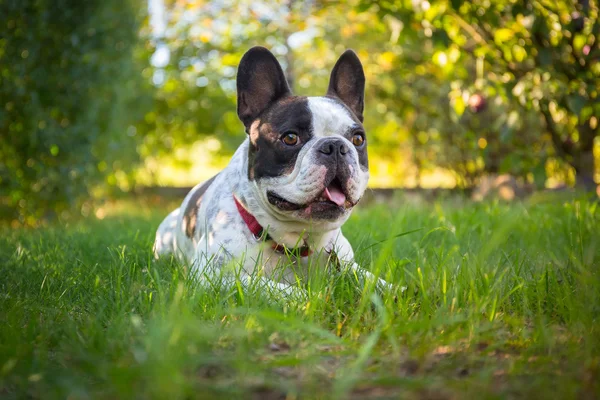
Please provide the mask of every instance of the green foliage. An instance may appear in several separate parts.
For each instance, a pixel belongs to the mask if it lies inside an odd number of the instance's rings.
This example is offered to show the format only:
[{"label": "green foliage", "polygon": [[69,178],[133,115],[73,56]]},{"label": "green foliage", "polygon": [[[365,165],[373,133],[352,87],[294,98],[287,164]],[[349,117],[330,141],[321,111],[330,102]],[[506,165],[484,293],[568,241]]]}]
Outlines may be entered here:
[{"label": "green foliage", "polygon": [[[5,0],[0,5],[4,23],[0,28],[0,213],[33,224],[40,218],[76,209],[87,196],[105,194],[107,188],[131,189],[136,177],[153,175],[167,163],[191,164],[200,157],[190,151],[187,160],[180,150],[210,136],[223,153],[214,157],[223,160],[245,137],[235,111],[235,73],[241,55],[252,45],[268,46],[280,60],[296,93],[303,95],[325,94],[330,68],[346,48],[355,48],[364,64],[367,80],[365,121],[368,132],[373,186],[420,185],[431,173],[453,173],[459,186],[474,186],[484,174],[508,173],[543,188],[549,177],[576,177],[577,183],[594,188],[594,169],[600,174],[599,142],[600,30],[598,1],[473,1],[387,1],[355,0],[347,2],[255,1],[165,1],[165,30],[156,31],[137,14],[147,6],[142,0],[77,2],[72,0],[22,2]],[[138,160],[147,161],[138,175]]]},{"label": "green foliage", "polygon": [[232,9],[227,3],[181,2],[166,3],[169,15],[168,28],[163,35],[151,41],[151,51],[169,51],[168,62],[156,62],[148,71],[147,78],[152,78],[157,88],[152,109],[146,114],[145,123],[141,126],[145,140],[141,148],[142,156],[163,156],[182,146],[191,144],[203,137],[213,136],[220,140],[226,152],[232,152],[244,137],[243,125],[237,119],[235,99],[235,81],[237,66],[244,52],[254,45],[260,44],[270,47],[278,56],[284,56],[287,51],[285,44],[285,32],[295,26],[277,16],[284,16],[286,8],[274,2],[265,2],[265,6],[273,9],[272,14],[258,18],[252,10],[255,2],[244,0],[235,1],[236,17],[232,21]]},{"label": "green foliage", "polygon": [[137,2],[113,0],[104,1],[50,0],[22,1],[5,0],[0,3],[2,22],[0,26],[0,122],[0,206],[13,217],[18,215],[22,222],[34,223],[41,215],[51,216],[78,205],[89,196],[94,184],[126,167],[136,159],[134,127],[128,127],[144,107],[143,93],[136,75],[137,68],[133,52],[138,32]]},{"label": "green foliage", "polygon": [[56,225],[36,230],[0,228],[0,375],[0,392],[3,398],[246,398],[250,397],[353,398],[375,397],[396,398],[432,396],[447,398],[596,398],[600,393],[598,385],[600,278],[596,267],[600,261],[599,204],[575,199],[537,199],[525,204],[480,203],[457,206],[457,201],[429,204],[360,208],[344,228],[362,265],[381,274],[396,285],[396,295],[375,296],[370,288],[355,288],[355,277],[322,271],[323,279],[311,279],[307,301],[297,304],[279,295],[253,291],[219,290],[218,281],[209,287],[196,284],[176,262],[152,260],[151,247],[155,228],[168,210],[145,210],[138,201],[101,221],[90,219],[68,226]]},{"label": "green foliage", "polygon": [[[444,82],[450,82],[451,90],[446,89],[453,108],[453,120],[461,122],[459,127],[448,124],[449,129],[441,129],[440,137],[449,139],[443,150],[462,149],[467,156],[463,160],[477,155],[470,146],[476,137],[484,138],[490,147],[483,155],[484,170],[494,171],[498,165],[494,158],[510,159],[501,170],[519,175],[534,171],[550,156],[559,157],[575,169],[578,181],[587,188],[594,188],[594,141],[598,134],[600,71],[600,45],[597,38],[600,33],[599,4],[593,1],[520,2],[506,1],[441,1],[431,2],[424,0],[409,2],[387,2],[370,7],[371,2],[365,1],[362,8],[369,10],[376,9],[381,16],[397,21],[405,29],[397,37],[402,48],[418,46],[417,52],[403,57],[402,61],[444,87]],[[472,105],[474,95],[483,96],[494,112],[480,114],[480,107]],[[464,118],[467,103],[475,115],[468,115],[468,122]],[[428,95],[416,93],[417,98]]]},{"label": "green foliage", "polygon": [[[367,77],[366,123],[368,128],[374,178],[391,174],[389,181],[398,184],[415,175],[418,184],[420,173],[441,167],[454,172],[460,185],[471,186],[485,173],[509,173],[544,187],[548,162],[559,159],[573,166],[579,175],[593,178],[593,165],[583,168],[580,162],[591,154],[595,135],[598,77],[597,42],[593,39],[598,26],[598,5],[594,2],[579,5],[576,14],[568,2],[559,2],[554,7],[542,2],[531,2],[525,6],[511,2],[359,2],[306,4],[295,0],[283,6],[277,2],[236,1],[237,19],[231,22],[231,9],[219,4],[198,2],[169,4],[169,28],[161,43],[172,51],[167,68],[159,68],[166,78],[158,93],[163,102],[184,106],[179,115],[172,115],[172,107],[156,107],[168,111],[149,114],[154,124],[147,137],[147,154],[157,153],[156,143],[164,143],[167,150],[196,141],[198,135],[213,134],[225,143],[227,151],[241,139],[241,127],[231,110],[235,94],[234,70],[241,55],[251,44],[267,45],[280,58],[296,92],[300,94],[319,94],[325,91],[329,70],[339,53],[349,47],[357,50],[365,66]],[[381,161],[398,166],[392,171],[382,170]],[[570,33],[575,20],[582,24],[575,33]]]}]

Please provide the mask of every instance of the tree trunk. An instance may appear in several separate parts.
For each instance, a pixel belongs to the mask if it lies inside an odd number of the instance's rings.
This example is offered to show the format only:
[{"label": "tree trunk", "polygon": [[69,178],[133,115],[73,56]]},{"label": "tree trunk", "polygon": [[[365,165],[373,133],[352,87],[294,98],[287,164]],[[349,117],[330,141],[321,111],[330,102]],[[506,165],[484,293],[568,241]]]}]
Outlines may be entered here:
[{"label": "tree trunk", "polygon": [[595,129],[591,128],[590,120],[589,119],[578,125],[578,129],[580,146],[579,151],[574,155],[572,164],[576,172],[576,185],[577,187],[587,191],[596,191],[596,184],[594,180],[595,170],[595,161],[593,151],[594,145],[594,141],[596,134]]},{"label": "tree trunk", "polygon": [[591,120],[589,119],[578,125],[579,143],[577,148],[569,141],[563,141],[549,111],[547,104],[542,103],[540,109],[545,120],[547,129],[550,134],[557,155],[572,166],[576,172],[576,186],[581,189],[588,191],[596,191],[596,184],[594,180],[595,168],[595,163],[593,151],[594,145],[594,140],[597,134],[595,129],[591,128]]},{"label": "tree trunk", "polygon": [[287,52],[285,56],[286,64],[287,64],[284,72],[289,86],[293,93],[294,90],[295,80],[294,68],[293,65],[294,60],[293,53],[292,49],[289,44],[289,38],[293,32],[290,32],[289,28],[293,26],[294,16],[294,6],[295,0],[288,0],[287,4],[288,10],[287,21],[286,26],[283,31],[284,42],[284,46],[287,48]]},{"label": "tree trunk", "polygon": [[582,151],[579,155],[579,157],[575,158],[572,163],[574,168],[576,172],[576,187],[588,191],[596,191],[596,184],[594,180],[595,168],[593,149],[591,149],[586,151]]}]

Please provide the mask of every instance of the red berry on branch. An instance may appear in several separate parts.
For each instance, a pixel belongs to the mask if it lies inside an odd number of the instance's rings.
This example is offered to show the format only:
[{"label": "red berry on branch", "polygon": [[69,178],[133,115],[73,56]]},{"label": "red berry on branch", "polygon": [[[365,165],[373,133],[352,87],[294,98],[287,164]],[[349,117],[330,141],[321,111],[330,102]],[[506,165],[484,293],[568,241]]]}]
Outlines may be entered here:
[{"label": "red berry on branch", "polygon": [[478,93],[475,93],[469,98],[468,103],[469,108],[473,113],[477,113],[481,112],[486,109],[487,103],[485,97]]}]

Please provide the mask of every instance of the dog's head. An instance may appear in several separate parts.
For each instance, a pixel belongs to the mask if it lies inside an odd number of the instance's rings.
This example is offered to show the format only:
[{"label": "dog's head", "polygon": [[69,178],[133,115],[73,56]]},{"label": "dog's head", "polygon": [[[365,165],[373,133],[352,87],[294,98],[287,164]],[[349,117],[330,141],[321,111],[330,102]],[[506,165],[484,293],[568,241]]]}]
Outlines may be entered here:
[{"label": "dog's head", "polygon": [[343,223],[364,193],[368,180],[368,164],[366,134],[362,124],[363,116],[365,76],[360,61],[355,53],[349,50],[342,54],[332,71],[326,97],[305,97],[292,94],[280,65],[272,53],[262,47],[254,47],[245,54],[240,63],[237,76],[237,112],[249,135],[248,178],[253,183],[258,195],[272,212],[287,220],[320,222],[337,225]]}]

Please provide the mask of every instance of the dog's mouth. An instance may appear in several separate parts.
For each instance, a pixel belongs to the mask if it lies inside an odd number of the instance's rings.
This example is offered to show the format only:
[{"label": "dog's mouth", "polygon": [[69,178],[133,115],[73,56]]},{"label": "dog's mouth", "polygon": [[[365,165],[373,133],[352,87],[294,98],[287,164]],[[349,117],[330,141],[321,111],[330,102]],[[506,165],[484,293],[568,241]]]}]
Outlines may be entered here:
[{"label": "dog's mouth", "polygon": [[341,211],[352,208],[356,203],[351,202],[348,198],[339,179],[336,176],[317,197],[305,204],[299,204],[291,202],[285,199],[272,191],[267,191],[267,199],[271,204],[284,211],[295,211],[305,209],[310,212],[317,212],[324,210],[338,209]]}]

